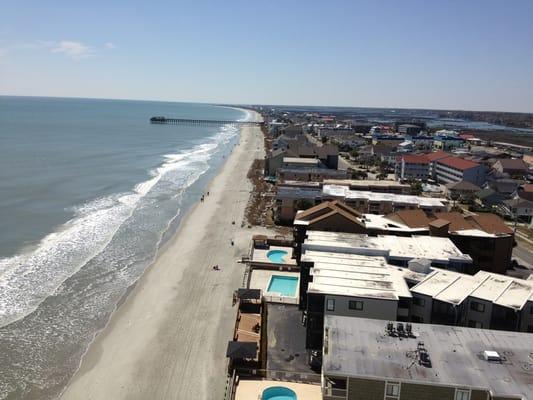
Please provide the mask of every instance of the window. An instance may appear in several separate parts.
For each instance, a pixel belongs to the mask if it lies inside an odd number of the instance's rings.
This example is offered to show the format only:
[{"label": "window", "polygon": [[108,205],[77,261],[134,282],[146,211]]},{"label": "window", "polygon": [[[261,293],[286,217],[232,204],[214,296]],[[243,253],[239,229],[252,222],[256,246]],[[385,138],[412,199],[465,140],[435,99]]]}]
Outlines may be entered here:
[{"label": "window", "polygon": [[470,400],[470,390],[466,389],[456,389],[455,398],[455,400]]},{"label": "window", "polygon": [[485,304],[480,303],[475,301],[472,301],[470,304],[470,309],[479,312],[484,312],[485,310]]},{"label": "window", "polygon": [[481,329],[483,328],[483,324],[481,322],[472,320],[469,320],[468,323],[468,327]]},{"label": "window", "polygon": [[413,297],[413,304],[419,306],[424,307],[425,305],[425,299],[417,297]]},{"label": "window", "polygon": [[417,316],[416,315],[412,315],[411,317],[411,321],[417,323],[422,323],[424,322],[423,317]]},{"label": "window", "polygon": [[391,396],[399,398],[400,392],[400,384],[398,383],[386,383],[386,396]]},{"label": "window", "polygon": [[352,310],[363,310],[363,302],[361,301],[349,301],[349,309]]},{"label": "window", "polygon": [[327,311],[334,311],[335,309],[335,299],[327,299]]}]

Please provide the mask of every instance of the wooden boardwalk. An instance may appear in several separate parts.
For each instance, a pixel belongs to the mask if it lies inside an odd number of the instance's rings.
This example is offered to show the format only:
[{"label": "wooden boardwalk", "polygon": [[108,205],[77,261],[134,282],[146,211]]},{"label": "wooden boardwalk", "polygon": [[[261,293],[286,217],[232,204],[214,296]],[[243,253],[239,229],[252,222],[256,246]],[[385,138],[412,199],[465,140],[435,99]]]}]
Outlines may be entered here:
[{"label": "wooden boardwalk", "polygon": [[197,119],[175,118],[168,118],[161,116],[151,117],[150,122],[154,124],[186,125],[204,126],[213,125],[221,125],[244,126],[258,126],[263,124],[262,122],[250,121],[223,120],[211,120]]}]

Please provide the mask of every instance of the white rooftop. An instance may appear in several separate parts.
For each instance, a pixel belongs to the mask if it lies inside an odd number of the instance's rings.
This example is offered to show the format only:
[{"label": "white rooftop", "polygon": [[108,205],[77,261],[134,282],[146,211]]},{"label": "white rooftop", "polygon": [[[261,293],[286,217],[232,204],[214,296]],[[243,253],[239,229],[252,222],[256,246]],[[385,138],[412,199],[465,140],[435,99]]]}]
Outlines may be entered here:
[{"label": "white rooftop", "polygon": [[436,262],[447,264],[451,261],[455,261],[463,263],[473,262],[469,255],[463,254],[453,243],[450,239],[446,238],[426,236],[416,236],[406,237],[382,235],[370,236],[363,234],[339,233],[335,232],[309,231],[306,239],[302,246],[303,250],[320,250],[335,253],[344,253],[377,256],[382,256],[388,259],[392,259],[408,261],[417,258],[424,258]]},{"label": "white rooftop", "polygon": [[467,275],[452,271],[438,269],[434,269],[428,276],[415,286],[411,288],[411,292],[426,295],[438,300],[456,305],[461,303],[465,299],[470,296],[509,308],[518,309],[522,309],[525,304],[529,299],[533,299],[533,282],[528,281],[508,276],[500,275],[484,271],[480,271],[473,276]]},{"label": "white rooftop", "polygon": [[309,283],[308,293],[332,294],[346,296],[378,298],[396,300],[400,297],[412,297],[403,276],[402,269],[389,265],[384,258],[342,253],[335,253],[307,250],[302,254],[302,261],[314,263],[309,273],[313,276],[313,281]]},{"label": "white rooftop", "polygon": [[318,165],[320,161],[316,158],[308,158],[288,157],[284,157],[283,159],[283,163],[299,164],[312,165]]},{"label": "white rooftop", "polygon": [[420,232],[426,232],[430,229],[428,227],[416,228],[412,228],[400,222],[392,220],[383,215],[369,214],[363,214],[361,219],[365,224],[366,228],[373,229],[388,230],[386,231],[399,232],[413,233]]},{"label": "white rooftop", "polygon": [[364,180],[342,179],[325,179],[323,182],[324,185],[350,186],[357,187],[357,186],[366,187],[372,186],[385,188],[389,187],[400,188],[405,188],[410,187],[410,185],[401,183],[397,181],[389,180]]},{"label": "white rooftop", "polygon": [[324,185],[322,190],[324,195],[348,200],[364,200],[376,202],[391,202],[397,204],[414,205],[420,207],[445,207],[449,200],[442,198],[433,198],[410,195],[386,193],[368,191],[352,190],[347,186],[335,185]]}]

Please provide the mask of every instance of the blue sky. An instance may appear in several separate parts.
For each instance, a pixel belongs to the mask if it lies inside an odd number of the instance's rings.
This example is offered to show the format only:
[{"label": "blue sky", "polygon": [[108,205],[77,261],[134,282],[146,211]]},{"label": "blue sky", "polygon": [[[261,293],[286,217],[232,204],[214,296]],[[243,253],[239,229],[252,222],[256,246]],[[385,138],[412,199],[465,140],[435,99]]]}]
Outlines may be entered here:
[{"label": "blue sky", "polygon": [[203,102],[470,109],[533,112],[533,1],[452,0],[448,1],[230,1],[153,2],[127,1],[4,1],[0,8],[0,94],[167,100]]}]

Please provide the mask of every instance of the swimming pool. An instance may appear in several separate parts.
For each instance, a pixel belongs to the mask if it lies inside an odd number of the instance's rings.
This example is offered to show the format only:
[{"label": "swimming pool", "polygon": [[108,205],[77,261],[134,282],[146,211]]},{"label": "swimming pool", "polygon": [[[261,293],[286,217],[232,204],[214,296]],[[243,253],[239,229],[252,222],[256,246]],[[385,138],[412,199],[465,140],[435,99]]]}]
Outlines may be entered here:
[{"label": "swimming pool", "polygon": [[292,390],[288,388],[280,386],[274,386],[264,390],[261,397],[262,400],[297,400],[296,393]]},{"label": "swimming pool", "polygon": [[267,256],[270,261],[274,263],[284,263],[286,258],[284,257],[288,255],[288,252],[284,250],[270,250],[272,251],[268,251]]},{"label": "swimming pool", "polygon": [[279,293],[283,296],[291,297],[295,297],[298,283],[298,278],[293,276],[272,275],[266,292],[272,292]]}]

